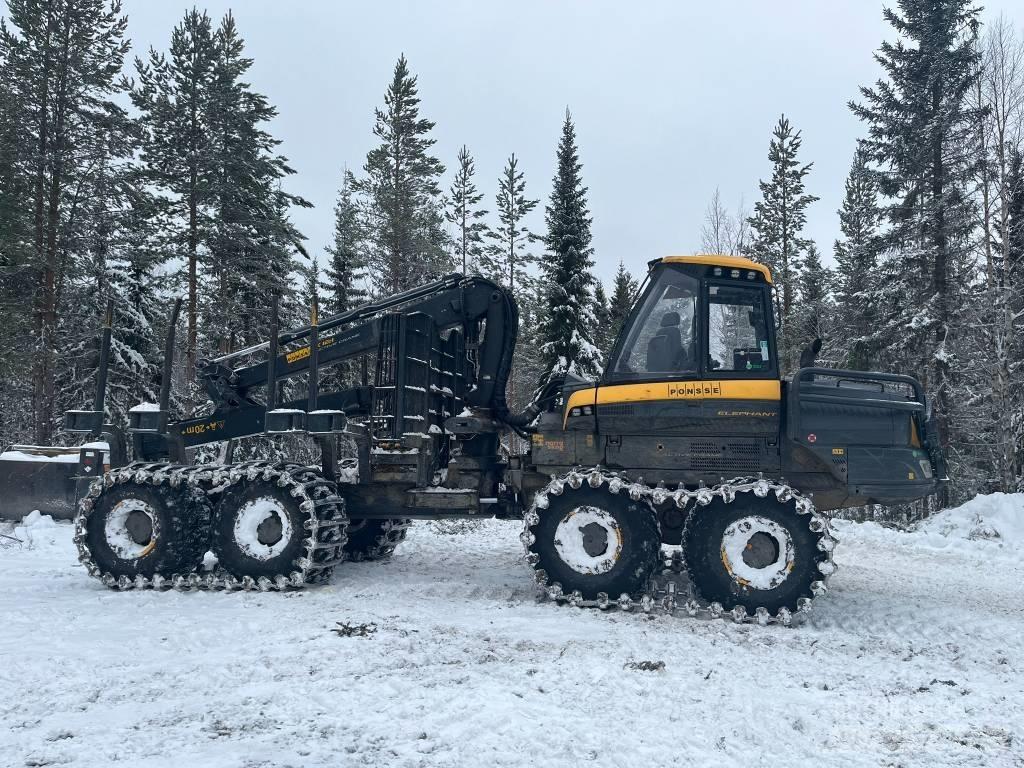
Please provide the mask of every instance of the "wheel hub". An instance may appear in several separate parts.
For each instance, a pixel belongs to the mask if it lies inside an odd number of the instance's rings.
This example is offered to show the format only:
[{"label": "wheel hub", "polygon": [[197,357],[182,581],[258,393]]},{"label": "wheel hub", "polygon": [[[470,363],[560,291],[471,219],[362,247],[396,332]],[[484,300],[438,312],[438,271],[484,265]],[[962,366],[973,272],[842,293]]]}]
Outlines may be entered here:
[{"label": "wheel hub", "polygon": [[156,511],[145,501],[138,498],[127,498],[115,503],[108,514],[104,526],[104,535],[107,546],[116,557],[126,560],[135,560],[143,557],[154,549],[156,542]]},{"label": "wheel hub", "polygon": [[721,547],[722,563],[734,581],[745,587],[758,590],[771,590],[783,583],[794,568],[795,552],[792,536],[785,526],[774,520],[758,515],[751,515],[735,521],[728,526],[723,535]]},{"label": "wheel hub", "polygon": [[130,538],[137,544],[145,546],[151,542],[153,528],[151,519],[146,513],[140,510],[133,510],[128,515],[125,522],[125,527]]},{"label": "wheel hub", "polygon": [[579,529],[582,536],[582,546],[587,555],[596,558],[606,553],[608,548],[608,532],[606,528],[596,522],[592,522]]},{"label": "wheel hub", "polygon": [[282,539],[283,527],[279,514],[274,512],[260,523],[257,527],[257,539],[259,543],[267,546],[271,546],[277,543]]},{"label": "wheel hub", "polygon": [[261,561],[269,560],[281,554],[292,539],[292,526],[287,511],[281,501],[273,497],[268,496],[249,500],[237,510],[234,525],[234,534],[235,542],[243,554]]},{"label": "wheel hub", "polygon": [[779,554],[779,542],[772,536],[762,531],[758,531],[751,536],[742,552],[742,559],[745,564],[755,569],[763,569],[777,561]]},{"label": "wheel hub", "polygon": [[576,572],[588,575],[597,575],[611,570],[619,560],[622,548],[622,533],[613,515],[594,506],[582,506],[570,510],[559,523],[555,532],[554,546],[559,556],[565,564]]}]

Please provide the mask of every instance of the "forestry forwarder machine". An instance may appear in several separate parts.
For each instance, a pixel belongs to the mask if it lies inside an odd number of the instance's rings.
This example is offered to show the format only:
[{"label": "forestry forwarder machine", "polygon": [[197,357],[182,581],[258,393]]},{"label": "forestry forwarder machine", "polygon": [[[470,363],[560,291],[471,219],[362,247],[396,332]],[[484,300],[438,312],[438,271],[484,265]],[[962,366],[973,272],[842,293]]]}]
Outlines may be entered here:
[{"label": "forestry forwarder machine", "polygon": [[[103,401],[109,354],[110,312],[103,333],[95,408],[66,414],[66,430],[108,439],[109,469],[100,450],[83,447],[78,472],[91,480],[78,505],[74,534],[84,568],[110,588],[286,590],[327,579],[342,561],[383,558],[393,551],[413,519],[493,517],[524,519],[522,540],[541,595],[569,605],[730,616],[738,621],[791,623],[826,589],[835,541],[821,511],[871,503],[904,503],[933,493],[944,478],[944,460],[921,384],[909,376],[816,368],[809,349],[795,375],[780,381],[769,269],[743,258],[683,255],[653,260],[643,290],[597,382],[569,375],[543,386],[523,413],[510,413],[505,394],[519,324],[516,303],[508,291],[483,277],[455,275],[319,322],[314,307],[310,326],[281,333],[275,320],[267,342],[201,363],[201,379],[213,405],[205,417],[169,419],[168,405],[177,303],[167,339],[160,402],[134,408],[126,431],[104,421]],[[235,440],[261,435],[308,435],[323,456],[319,467],[268,461],[231,462]],[[346,361],[354,371],[362,359],[362,384],[321,392],[320,368]],[[221,442],[225,463],[194,465],[185,458],[190,448]],[[277,403],[280,381],[306,374],[308,398]],[[511,431],[529,442],[521,456],[503,447]],[[203,565],[209,549],[217,566]],[[338,459],[342,440],[349,458]]]}]

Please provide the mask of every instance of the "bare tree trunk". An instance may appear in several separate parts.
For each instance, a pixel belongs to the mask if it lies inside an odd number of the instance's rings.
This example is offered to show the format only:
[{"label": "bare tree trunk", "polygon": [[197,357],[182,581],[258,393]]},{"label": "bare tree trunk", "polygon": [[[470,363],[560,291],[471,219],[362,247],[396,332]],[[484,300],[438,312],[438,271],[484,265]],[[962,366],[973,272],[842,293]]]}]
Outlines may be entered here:
[{"label": "bare tree trunk", "polygon": [[[950,432],[949,373],[946,345],[949,326],[949,282],[948,240],[946,228],[945,169],[941,128],[934,128],[931,140],[931,194],[933,214],[932,235],[934,251],[933,286],[936,303],[937,324],[935,330],[935,345],[932,356],[934,375],[933,390],[935,397],[935,408],[940,444],[944,449],[949,443]],[[932,86],[932,111],[934,115],[940,114],[943,97],[941,85],[937,83]],[[949,498],[947,486],[943,485],[939,493],[943,506],[948,505]]]},{"label": "bare tree trunk", "polygon": [[[50,132],[49,117],[51,57],[52,50],[51,41],[56,20],[51,12],[47,19],[47,28],[38,97],[39,117],[34,189],[34,260],[40,270],[39,283],[35,300],[35,327],[37,348],[33,365],[33,420],[34,440],[38,443],[44,443],[48,435],[49,414],[46,405],[46,384],[49,372],[47,346],[50,342],[47,323],[48,314],[47,297],[52,295],[52,276],[47,276],[45,236],[46,178],[47,156],[49,149]],[[47,291],[48,282],[51,286],[51,291]]]}]

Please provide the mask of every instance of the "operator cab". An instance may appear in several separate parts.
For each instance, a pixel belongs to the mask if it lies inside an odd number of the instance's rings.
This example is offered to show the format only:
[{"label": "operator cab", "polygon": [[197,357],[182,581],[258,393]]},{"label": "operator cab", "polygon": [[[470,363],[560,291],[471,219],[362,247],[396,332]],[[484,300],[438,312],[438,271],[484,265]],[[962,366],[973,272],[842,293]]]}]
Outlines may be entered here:
[{"label": "operator cab", "polygon": [[726,256],[675,256],[653,261],[643,290],[612,353],[603,383],[620,383],[662,381],[677,379],[723,379],[727,378],[778,379],[772,306],[770,274],[764,266],[742,258]]}]

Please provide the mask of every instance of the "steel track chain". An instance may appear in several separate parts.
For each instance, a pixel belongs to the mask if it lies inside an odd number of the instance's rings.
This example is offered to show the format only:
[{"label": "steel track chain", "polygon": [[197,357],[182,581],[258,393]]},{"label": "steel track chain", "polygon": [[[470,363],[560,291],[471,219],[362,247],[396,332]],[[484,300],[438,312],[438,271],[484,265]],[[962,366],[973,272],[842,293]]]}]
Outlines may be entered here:
[{"label": "steel track chain", "polygon": [[778,624],[791,627],[812,611],[812,598],[799,597],[796,612],[784,607],[774,614],[759,606],[752,617],[740,604],[728,608],[716,602],[707,603],[693,593],[688,582],[682,588],[677,577],[686,570],[679,551],[664,559],[662,566],[650,580],[638,599],[624,593],[617,598],[601,593],[593,600],[584,599],[578,590],[566,594],[559,583],[550,583],[545,571],[537,567],[539,556],[529,550],[534,538],[530,528],[540,522],[538,511],[548,508],[549,496],[562,494],[566,486],[576,490],[586,483],[595,489],[606,485],[611,494],[626,493],[634,501],[645,500],[656,507],[672,500],[681,510],[692,504],[705,507],[717,498],[731,504],[740,493],[751,493],[762,499],[773,493],[780,502],[794,501],[797,513],[811,516],[807,526],[818,535],[818,549],[826,556],[817,566],[822,578],[811,583],[813,597],[825,595],[830,577],[838,570],[832,556],[838,540],[831,530],[828,519],[816,511],[811,500],[787,484],[759,478],[740,477],[711,487],[702,485],[692,491],[681,487],[671,491],[661,483],[655,488],[596,467],[592,469],[576,468],[561,476],[552,476],[550,483],[537,493],[531,506],[524,515],[524,529],[520,536],[528,562],[533,569],[539,598],[570,606],[631,611],[635,609],[648,614],[677,615],[712,618],[730,618],[737,623]]},{"label": "steel track chain", "polygon": [[[394,518],[396,519],[364,520],[363,525],[372,525],[379,524],[380,531],[369,545],[360,550],[350,550],[347,554],[346,559],[353,562],[374,561],[389,557],[405,539],[413,521],[407,518]],[[350,533],[359,533],[350,529]],[[349,536],[350,540],[355,536]]]},{"label": "steel track chain", "polygon": [[[78,558],[89,574],[111,589],[156,589],[229,591],[236,590],[283,591],[327,580],[336,566],[344,560],[347,521],[343,500],[336,494],[336,488],[315,469],[299,465],[264,461],[255,461],[223,465],[181,465],[140,462],[109,471],[92,482],[76,513],[74,540],[79,552]],[[188,573],[158,574],[152,576],[118,577],[103,572],[93,558],[86,541],[87,523],[96,501],[105,489],[128,483],[179,488],[183,486],[195,488],[209,495],[220,492],[237,482],[257,480],[275,483],[300,502],[300,509],[307,515],[304,525],[304,555],[293,562],[295,568],[286,576],[281,574],[274,578],[244,576],[240,578],[220,569],[201,574],[194,569]]]}]

